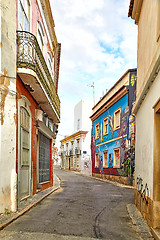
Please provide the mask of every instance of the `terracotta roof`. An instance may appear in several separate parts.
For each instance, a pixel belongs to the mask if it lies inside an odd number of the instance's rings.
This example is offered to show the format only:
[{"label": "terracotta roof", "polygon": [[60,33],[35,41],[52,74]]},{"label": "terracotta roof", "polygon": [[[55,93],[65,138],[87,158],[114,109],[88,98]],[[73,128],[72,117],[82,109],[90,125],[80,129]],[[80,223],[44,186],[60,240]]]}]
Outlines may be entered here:
[{"label": "terracotta roof", "polygon": [[128,13],[128,17],[132,17],[133,6],[134,4],[134,0],[130,0],[130,4]]}]

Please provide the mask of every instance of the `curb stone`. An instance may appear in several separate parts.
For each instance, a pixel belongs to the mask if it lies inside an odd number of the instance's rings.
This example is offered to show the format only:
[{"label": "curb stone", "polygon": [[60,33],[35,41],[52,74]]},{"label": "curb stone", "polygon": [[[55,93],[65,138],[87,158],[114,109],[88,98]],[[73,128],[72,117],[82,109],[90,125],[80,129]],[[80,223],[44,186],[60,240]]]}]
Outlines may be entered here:
[{"label": "curb stone", "polygon": [[140,235],[141,239],[146,240],[154,240],[154,238],[151,232],[151,230],[148,225],[146,221],[142,216],[140,212],[138,210],[134,204],[128,204],[127,206],[127,210],[129,214],[133,224],[136,228],[137,231]]},{"label": "curb stone", "polygon": [[[109,180],[96,177],[82,174],[83,173],[77,172],[73,172],[78,175],[79,175],[93,179],[100,181],[109,183],[119,187],[130,189],[135,189],[135,187],[128,185],[127,185],[120,183]],[[65,171],[67,170],[62,170]]]}]

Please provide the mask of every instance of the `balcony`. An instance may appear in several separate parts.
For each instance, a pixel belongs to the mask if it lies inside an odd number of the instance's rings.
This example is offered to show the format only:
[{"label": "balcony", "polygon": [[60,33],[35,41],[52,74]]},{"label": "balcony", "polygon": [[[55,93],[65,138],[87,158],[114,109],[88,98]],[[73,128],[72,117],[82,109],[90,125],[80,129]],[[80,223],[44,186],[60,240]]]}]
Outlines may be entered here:
[{"label": "balcony", "polygon": [[80,155],[81,153],[81,152],[80,148],[76,147],[75,149],[75,153],[76,155]]},{"label": "balcony", "polygon": [[72,156],[73,154],[73,149],[69,150],[69,155]]},{"label": "balcony", "polygon": [[55,87],[54,82],[51,76],[45,60],[42,53],[36,38],[33,34],[25,31],[17,31],[17,70],[18,74],[26,87],[33,97],[44,111],[45,111],[49,118],[56,123],[60,123],[60,101]]},{"label": "balcony", "polygon": [[66,156],[70,156],[70,154],[68,150],[66,150]]},{"label": "balcony", "polygon": [[61,157],[65,157],[66,153],[67,152],[63,151],[61,153]]}]

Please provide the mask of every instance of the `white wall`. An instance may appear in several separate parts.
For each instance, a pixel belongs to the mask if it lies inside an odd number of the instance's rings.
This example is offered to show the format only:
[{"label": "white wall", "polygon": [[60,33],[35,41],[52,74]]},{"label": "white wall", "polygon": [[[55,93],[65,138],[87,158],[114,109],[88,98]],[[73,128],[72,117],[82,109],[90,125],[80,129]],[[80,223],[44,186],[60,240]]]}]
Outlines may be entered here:
[{"label": "white wall", "polygon": [[[86,131],[90,130],[90,126],[91,122],[90,117],[92,113],[93,102],[89,100],[82,100],[76,104],[74,110],[74,132],[79,132],[77,131],[82,130]],[[80,119],[80,123],[79,128],[78,128],[77,124],[78,126],[78,119]]]},{"label": "white wall", "polygon": [[140,176],[143,180],[143,186],[147,185],[149,189],[149,198],[150,196],[153,200],[153,155],[154,133],[154,111],[153,107],[159,98],[160,96],[160,71],[157,77],[158,78],[156,78],[147,94],[147,95],[139,109],[136,116],[136,149],[135,162],[136,160],[135,179]]},{"label": "white wall", "polygon": [[[0,212],[4,212],[5,208],[14,211],[16,210],[16,191],[17,185],[16,164],[16,0],[1,0],[0,17],[0,35],[1,52],[0,59],[1,57],[0,66],[0,72],[1,76],[0,81],[1,94],[0,99],[1,103],[0,118],[0,167]],[[4,77],[1,75],[5,75]]]},{"label": "white wall", "polygon": [[[80,102],[75,105],[74,110],[74,132],[77,132],[82,129],[82,99]],[[79,121],[79,127],[78,124],[78,119]]]},{"label": "white wall", "polygon": [[[90,117],[92,114],[93,101],[87,100],[82,100],[75,106],[74,113],[74,132],[76,132],[80,130],[87,131],[88,131],[84,140],[82,139],[81,138],[80,145],[81,152],[80,159],[80,169],[82,174],[90,175],[92,174],[91,153],[91,147],[90,149],[91,143],[91,129],[92,123]],[[80,119],[80,128],[78,129],[77,127],[78,119]],[[85,150],[86,154],[83,153]]]}]

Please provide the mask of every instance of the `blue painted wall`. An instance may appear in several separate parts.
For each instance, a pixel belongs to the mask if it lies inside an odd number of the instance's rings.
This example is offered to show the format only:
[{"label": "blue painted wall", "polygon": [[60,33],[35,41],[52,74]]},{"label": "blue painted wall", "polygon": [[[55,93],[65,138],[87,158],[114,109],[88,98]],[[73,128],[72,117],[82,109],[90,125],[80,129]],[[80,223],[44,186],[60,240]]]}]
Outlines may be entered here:
[{"label": "blue painted wall", "polygon": [[[99,122],[99,138],[94,140],[94,142],[92,139],[92,145],[94,144],[94,147],[92,146],[92,154],[93,160],[92,158],[93,163],[92,167],[93,173],[103,173],[110,174],[119,175],[119,174],[116,168],[113,169],[113,158],[114,148],[122,147],[121,146],[121,141],[115,139],[123,135],[121,134],[126,135],[127,131],[126,129],[125,134],[122,131],[122,129],[118,129],[114,131],[108,123],[108,134],[107,134],[103,136],[103,119],[110,115],[113,119],[113,128],[114,126],[114,111],[115,111],[119,108],[121,108],[121,117],[123,120],[124,113],[128,104],[128,93],[124,96],[113,105],[95,120],[93,121],[92,134],[91,138],[95,138],[95,127]],[[103,151],[106,151],[104,150],[108,150],[108,168],[110,169],[103,169]],[[95,169],[95,158],[93,157],[95,153],[99,153],[99,159],[100,157],[99,164],[99,168]],[[112,142],[106,143],[104,143],[111,140],[113,140]],[[128,116],[127,119],[127,129],[128,127]],[[122,122],[121,126],[121,128],[123,124]],[[127,138],[125,136],[124,140]],[[98,146],[96,145],[101,144]]]}]

